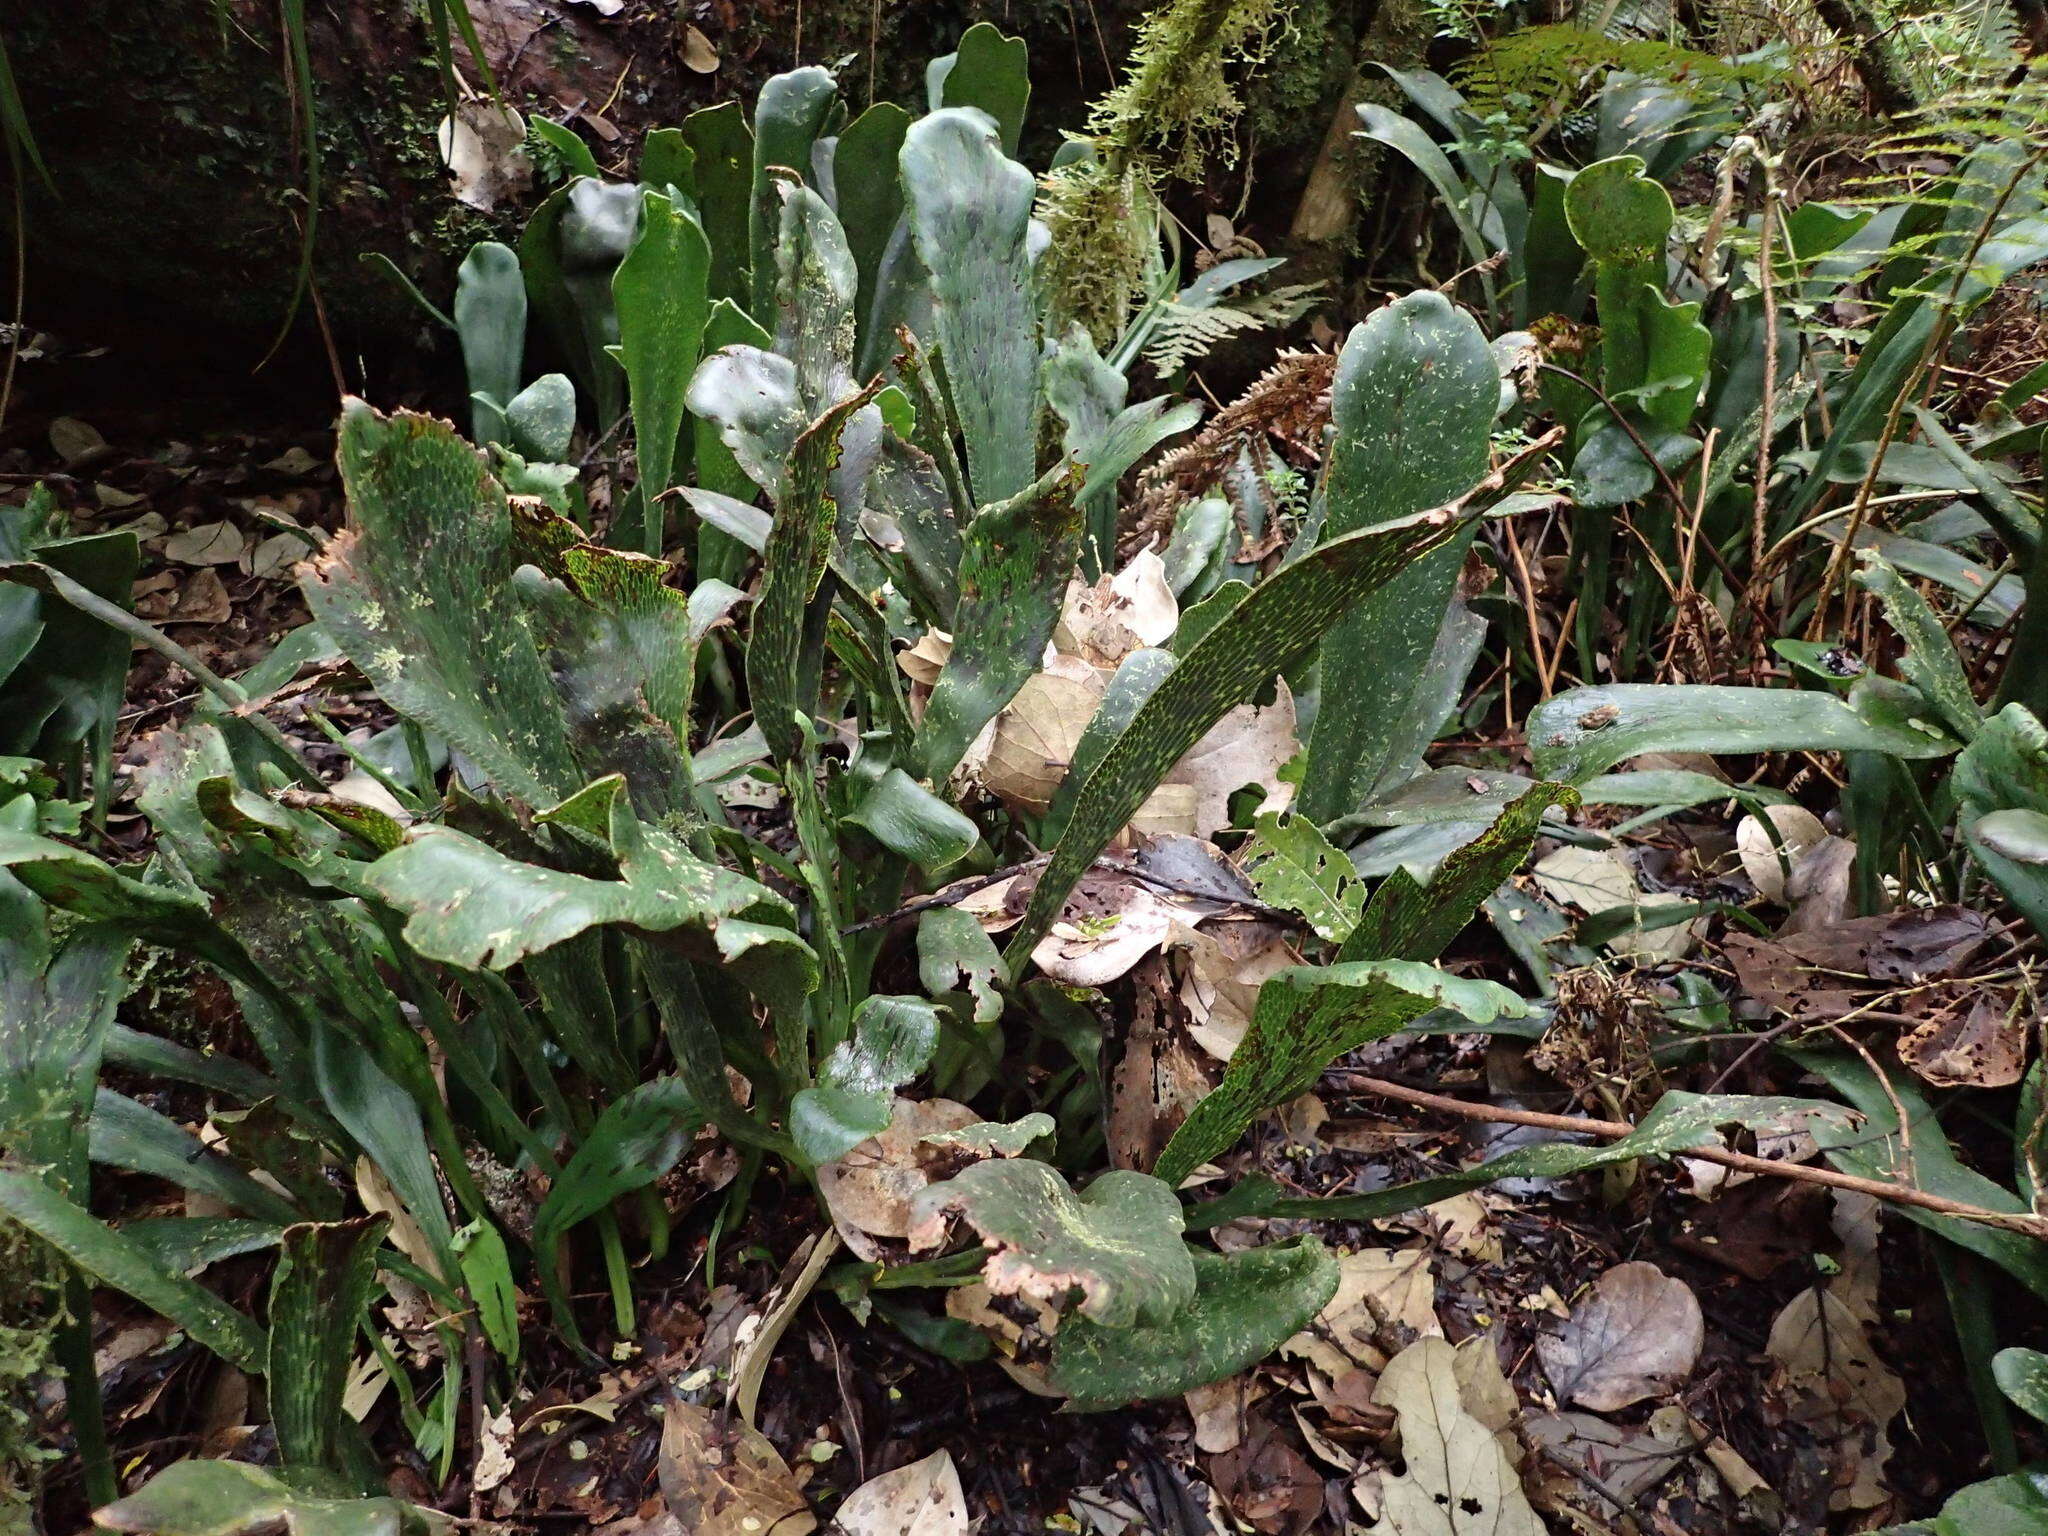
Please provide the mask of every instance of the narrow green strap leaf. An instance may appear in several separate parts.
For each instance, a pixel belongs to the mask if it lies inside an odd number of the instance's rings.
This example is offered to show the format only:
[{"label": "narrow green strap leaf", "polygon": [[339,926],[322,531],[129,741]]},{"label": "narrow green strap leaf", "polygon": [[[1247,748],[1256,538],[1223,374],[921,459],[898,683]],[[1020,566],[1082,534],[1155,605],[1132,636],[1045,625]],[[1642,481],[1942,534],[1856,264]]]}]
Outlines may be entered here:
[{"label": "narrow green strap leaf", "polygon": [[1615,684],[1567,690],[1540,704],[1527,723],[1533,763],[1545,777],[1576,783],[1600,774],[1625,759],[1649,752],[1752,753],[1770,751],[1870,751],[1911,759],[1944,756],[1958,745],[1942,729],[1938,712],[1915,691],[1873,676],[1860,680],[1847,700],[1822,692],[1704,685]]},{"label": "narrow green strap leaf", "polygon": [[763,570],[745,662],[749,694],[762,733],[777,758],[786,762],[800,755],[805,737],[801,721],[809,719],[816,701],[803,678],[815,680],[821,657],[804,655],[809,611],[830,558],[840,508],[828,482],[838,460],[841,431],[852,415],[870,402],[882,383],[879,379],[831,407],[798,438],[787,459],[783,492],[763,554]]},{"label": "narrow green strap leaf", "polygon": [[976,737],[1038,669],[1057,622],[1078,549],[1080,525],[1074,472],[1059,466],[1009,500],[982,509],[964,531],[953,648],[928,701],[918,737],[925,778],[942,786]]},{"label": "narrow green strap leaf", "polygon": [[354,1357],[354,1342],[377,1288],[377,1252],[389,1222],[378,1217],[338,1223],[305,1223],[289,1227],[283,1235],[281,1259],[270,1288],[267,1381],[271,1414],[284,1463],[296,1472],[346,1473],[349,1433],[357,1428],[342,1408]]},{"label": "narrow green strap leaf", "polygon": [[694,193],[711,252],[710,291],[714,299],[727,301],[744,311],[749,300],[750,216],[754,137],[740,102],[728,101],[687,115],[680,130],[694,154],[695,185]]},{"label": "narrow green strap leaf", "polygon": [[639,237],[612,277],[612,291],[619,324],[622,360],[627,376],[645,521],[643,549],[652,556],[661,554],[664,513],[657,499],[670,488],[688,384],[696,368],[708,313],[709,245],[701,226],[662,195],[644,192]]},{"label": "narrow green strap leaf", "polygon": [[1328,1063],[1370,1041],[1388,1036],[1435,1007],[1449,1007],[1478,1024],[1527,1011],[1519,997],[1494,983],[1461,979],[1430,966],[1397,959],[1288,969],[1261,986],[1252,1023],[1231,1058],[1222,1083],[1199,1102],[1161,1154],[1155,1175],[1175,1187],[1203,1163],[1229,1149],[1258,1116],[1308,1090]]},{"label": "narrow green strap leaf", "polygon": [[831,72],[813,65],[772,77],[761,88],[755,111],[749,217],[752,287],[751,313],[765,326],[774,312],[776,277],[774,250],[781,210],[772,172],[779,169],[807,181],[811,171],[811,151],[838,91]]},{"label": "narrow green strap leaf", "polygon": [[303,1215],[290,1202],[231,1162],[206,1148],[195,1136],[166,1117],[131,1098],[101,1086],[95,1097],[89,1132],[90,1156],[98,1164],[152,1175],[215,1200],[232,1209],[278,1226],[298,1221]]},{"label": "narrow green strap leaf", "polygon": [[148,1251],[30,1175],[10,1170],[0,1170],[0,1211],[44,1240],[94,1279],[135,1299],[183,1329],[189,1336],[241,1370],[259,1375],[265,1368],[266,1347],[263,1329],[196,1283],[163,1267]]},{"label": "narrow green strap leaf", "polygon": [[1949,729],[1965,741],[1974,737],[1986,718],[1947,630],[1918,592],[1901,579],[1896,569],[1872,548],[1856,552],[1861,565],[1855,580],[1878,597],[1890,625],[1907,647],[1898,668],[1938,712]]},{"label": "narrow green strap leaf", "polygon": [[933,60],[928,70],[928,86],[936,82],[938,99],[929,104],[934,108],[971,107],[981,109],[996,121],[1003,153],[1015,156],[1030,95],[1028,44],[1023,38],[1008,36],[992,23],[978,22],[964,33],[955,53]]},{"label": "narrow green strap leaf", "polygon": [[[1485,473],[1501,378],[1489,346],[1474,320],[1432,291],[1399,298],[1352,331],[1340,354],[1331,400],[1335,437],[1326,491],[1328,536],[1339,536],[1445,505],[1471,489]],[[1310,739],[1298,807],[1302,815],[1322,823],[1355,812],[1404,765],[1396,761],[1409,704],[1438,639],[1470,535],[1414,563],[1336,624],[1325,643],[1321,699]]]},{"label": "narrow green strap leaf", "polygon": [[1049,931],[1073,886],[1172,766],[1230,709],[1253,698],[1273,677],[1310,649],[1348,608],[1456,533],[1447,516],[1425,518],[1339,537],[1284,568],[1241,599],[1180,661],[1149,695],[1077,793],[1073,815],[1004,955],[1012,977],[1018,976],[1036,943]]},{"label": "narrow green strap leaf", "polygon": [[473,246],[459,269],[452,314],[461,345],[472,403],[472,436],[478,445],[507,441],[503,408],[519,391],[524,350],[528,299],[517,253],[499,242],[486,241]]},{"label": "narrow green strap leaf", "polygon": [[930,272],[938,342],[966,445],[969,476],[976,504],[1001,501],[1023,492],[1035,476],[1040,357],[1035,296],[1026,239],[1036,188],[1030,172],[1004,155],[992,119],[975,109],[945,108],[923,118],[909,129],[899,157],[910,225],[918,253]]}]

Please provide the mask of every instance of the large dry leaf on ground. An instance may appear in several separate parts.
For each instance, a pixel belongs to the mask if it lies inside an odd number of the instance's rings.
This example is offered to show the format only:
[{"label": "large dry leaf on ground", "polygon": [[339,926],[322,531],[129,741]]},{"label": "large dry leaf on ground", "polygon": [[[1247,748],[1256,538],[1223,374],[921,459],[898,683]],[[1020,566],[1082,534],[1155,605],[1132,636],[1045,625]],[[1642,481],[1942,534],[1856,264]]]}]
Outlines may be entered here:
[{"label": "large dry leaf on ground", "polygon": [[1558,1396],[1599,1412],[1610,1412],[1678,1388],[1690,1376],[1704,1343],[1704,1320],[1697,1300],[1685,1282],[1666,1276],[1650,1263],[1635,1261],[1609,1268],[1561,1326],[1539,1338],[1536,1353]]},{"label": "large dry leaf on ground", "polygon": [[1188,1035],[1208,1053],[1227,1062],[1248,1029],[1260,987],[1275,974],[1300,962],[1279,926],[1263,922],[1217,922],[1202,930],[1187,929],[1175,937],[1173,948],[1184,952],[1176,967],[1180,976],[1179,997],[1189,1016]]},{"label": "large dry leaf on ground", "polygon": [[873,1478],[849,1495],[836,1516],[832,1530],[845,1536],[964,1536],[970,1526],[959,1476],[949,1453],[942,1449],[923,1459]]},{"label": "large dry leaf on ground", "polygon": [[1828,1021],[1855,1006],[1861,993],[1883,985],[1914,984],[1958,974],[1989,938],[1989,919],[1972,909],[1951,905],[1850,919],[1769,940],[1746,934],[1730,934],[1723,945],[1743,993],[1789,1018]]},{"label": "large dry leaf on ground", "polygon": [[893,1102],[891,1125],[878,1136],[861,1142],[840,1159],[818,1167],[818,1187],[839,1233],[853,1252],[873,1263],[884,1255],[875,1238],[904,1239],[908,1233],[912,1198],[937,1178],[949,1177],[960,1161],[960,1152],[927,1142],[928,1137],[978,1124],[981,1116],[967,1106],[945,1098],[918,1102],[899,1098]]},{"label": "large dry leaf on ground", "polygon": [[658,1476],[664,1498],[683,1530],[695,1536],[804,1536],[818,1527],[788,1467],[766,1437],[736,1418],[693,1404],[673,1400],[665,1405]]},{"label": "large dry leaf on ground", "polygon": [[1892,1451],[1887,1427],[1905,1406],[1906,1392],[1900,1378],[1877,1358],[1850,1303],[1827,1289],[1809,1288],[1793,1298],[1773,1322],[1766,1349],[1776,1366],[1773,1383],[1790,1419],[1810,1429],[1827,1446],[1835,1483],[1829,1507],[1838,1511],[1875,1508],[1888,1498],[1881,1476]]},{"label": "large dry leaf on ground", "polygon": [[[1628,911],[1647,919],[1659,904],[1668,904],[1671,898],[1645,896],[1633,868],[1619,848],[1591,849],[1565,844],[1541,858],[1530,871],[1545,896],[1578,908],[1590,917],[1617,910]],[[1696,923],[1683,923],[1626,932],[1608,941],[1606,947],[1616,954],[1652,961],[1678,959],[1690,950],[1697,938]]]},{"label": "large dry leaf on ground", "polygon": [[1307,1361],[1335,1382],[1357,1369],[1379,1370],[1391,1356],[1423,1337],[1443,1336],[1435,1310],[1435,1272],[1427,1249],[1370,1250],[1339,1254],[1339,1288],[1308,1327],[1281,1346],[1281,1353]]},{"label": "large dry leaf on ground", "polygon": [[2005,1087],[2019,1081],[2025,1069],[2030,1019],[2015,994],[1997,989],[1948,1000],[1934,1016],[1901,1034],[1897,1046],[1900,1059],[1922,1079],[1938,1087]]},{"label": "large dry leaf on ground", "polygon": [[1076,581],[1070,583],[1052,642],[1061,654],[1076,656],[1098,668],[1113,669],[1136,648],[1163,646],[1178,627],[1179,611],[1160,556],[1149,548],[1135,556],[1123,570],[1099,578],[1092,586]]},{"label": "large dry leaf on ground", "polygon": [[1038,816],[1048,808],[1090,720],[1102,701],[1106,686],[1102,675],[1080,658],[1060,656],[1048,667],[1027,680],[998,719],[980,774],[982,784],[1013,808]]},{"label": "large dry leaf on ground", "polygon": [[1803,853],[1828,837],[1824,824],[1810,811],[1799,805],[1772,805],[1764,808],[1765,819],[1746,815],[1736,828],[1736,847],[1742,867],[1759,896],[1776,906],[1785,904],[1788,877]]},{"label": "large dry leaf on ground", "polygon": [[1262,802],[1252,810],[1278,812],[1290,805],[1295,787],[1279,779],[1282,768],[1300,752],[1295,703],[1285,683],[1276,683],[1276,699],[1269,705],[1242,704],[1231,709],[1168,771],[1155,795],[1177,785],[1193,791],[1192,825],[1179,829],[1206,838],[1234,823],[1229,811],[1229,799],[1240,790],[1252,786],[1263,792]]},{"label": "large dry leaf on ground", "polygon": [[1456,1349],[1443,1339],[1424,1338],[1388,1363],[1373,1398],[1398,1415],[1404,1472],[1381,1480],[1382,1512],[1373,1536],[1546,1536],[1544,1526],[1528,1502],[1514,1465],[1492,1429],[1467,1409],[1462,1397]]},{"label": "large dry leaf on ground", "polygon": [[1160,893],[1139,880],[1107,870],[1092,870],[1079,881],[1061,917],[1033,951],[1033,961],[1047,977],[1070,986],[1101,987],[1124,975],[1141,961],[1164,948],[1177,929],[1193,925],[1207,908],[1188,898]]}]

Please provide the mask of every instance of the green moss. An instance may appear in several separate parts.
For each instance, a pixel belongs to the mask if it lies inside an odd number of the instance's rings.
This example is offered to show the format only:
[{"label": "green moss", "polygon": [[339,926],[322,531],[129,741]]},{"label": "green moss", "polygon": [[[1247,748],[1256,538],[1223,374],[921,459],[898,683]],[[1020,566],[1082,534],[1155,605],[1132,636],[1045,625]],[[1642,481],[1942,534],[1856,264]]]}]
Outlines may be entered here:
[{"label": "green moss", "polygon": [[35,1529],[33,1503],[43,1467],[59,1453],[40,1443],[38,1392],[51,1370],[51,1343],[60,1308],[55,1266],[49,1251],[18,1226],[0,1224],[0,1536],[25,1536]]},{"label": "green moss", "polygon": [[1329,111],[1352,70],[1356,41],[1350,6],[1340,7],[1335,0],[1296,0],[1292,15],[1274,39],[1261,69],[1246,82],[1245,128],[1261,150],[1318,145],[1326,129]]}]

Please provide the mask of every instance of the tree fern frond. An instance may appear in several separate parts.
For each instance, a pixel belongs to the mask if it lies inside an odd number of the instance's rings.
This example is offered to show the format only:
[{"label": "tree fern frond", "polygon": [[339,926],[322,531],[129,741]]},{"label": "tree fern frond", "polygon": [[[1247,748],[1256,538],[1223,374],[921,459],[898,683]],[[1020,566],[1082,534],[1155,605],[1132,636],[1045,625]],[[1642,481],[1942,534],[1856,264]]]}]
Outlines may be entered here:
[{"label": "tree fern frond", "polygon": [[1542,112],[1578,105],[1614,72],[1643,74],[1675,88],[1699,87],[1704,93],[1719,93],[1744,83],[1767,83],[1785,73],[1781,65],[1751,60],[1733,60],[1653,38],[1606,35],[1566,23],[1521,28],[1496,39],[1457,66],[1453,77],[1474,113],[1483,118],[1497,112],[1525,113],[1529,102]]}]

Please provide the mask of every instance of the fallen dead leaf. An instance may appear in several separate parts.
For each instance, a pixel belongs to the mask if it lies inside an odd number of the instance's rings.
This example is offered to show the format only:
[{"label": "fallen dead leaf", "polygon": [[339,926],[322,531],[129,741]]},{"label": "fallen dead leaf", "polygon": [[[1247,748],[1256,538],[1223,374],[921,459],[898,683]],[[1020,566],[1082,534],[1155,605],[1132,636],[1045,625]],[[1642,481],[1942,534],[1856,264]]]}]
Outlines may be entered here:
[{"label": "fallen dead leaf", "polygon": [[[1736,845],[1742,868],[1759,895],[1774,906],[1785,904],[1788,875],[1804,852],[1822,842],[1828,835],[1825,825],[1810,811],[1799,805],[1773,805],[1763,808],[1769,824],[1755,815],[1745,816],[1736,828]],[[1775,843],[1769,828],[1776,830]]]},{"label": "fallen dead leaf", "polygon": [[702,74],[714,73],[720,66],[720,56],[717,49],[699,27],[691,22],[684,26],[680,55],[685,66],[695,72]]},{"label": "fallen dead leaf", "polygon": [[833,1531],[847,1536],[964,1536],[968,1528],[967,1511],[958,1473],[948,1452],[942,1449],[927,1457],[871,1479],[848,1496],[834,1520]]},{"label": "fallen dead leaf", "polygon": [[523,148],[527,128],[519,114],[488,99],[458,102],[453,116],[443,118],[436,132],[440,153],[449,173],[452,193],[459,202],[487,213],[532,183],[532,163]]},{"label": "fallen dead leaf", "polygon": [[1531,1416],[1522,1426],[1534,1450],[1579,1480],[1593,1513],[1606,1518],[1631,1515],[1639,1507],[1638,1503],[1683,1463],[1692,1452],[1692,1439],[1667,1437],[1646,1427],[1615,1425],[1590,1413],[1569,1412]]},{"label": "fallen dead leaf", "polygon": [[1697,1299],[1685,1282],[1665,1275],[1652,1264],[1635,1260],[1607,1270],[1564,1322],[1537,1339],[1537,1359],[1560,1398],[1600,1412],[1611,1412],[1676,1388],[1688,1378],[1704,1345],[1704,1323]]},{"label": "fallen dead leaf", "polygon": [[663,1496],[683,1530],[693,1536],[803,1536],[818,1527],[786,1463],[765,1436],[734,1417],[691,1403],[671,1400],[664,1409],[658,1471]]},{"label": "fallen dead leaf", "polygon": [[2031,1023],[2016,994],[1990,989],[1950,1000],[1937,1015],[1901,1034],[1896,1045],[1900,1059],[1922,1079],[1938,1087],[2003,1087],[2018,1082],[2024,1073]]},{"label": "fallen dead leaf", "polygon": [[1878,1508],[1888,1497],[1882,1474],[1892,1452],[1888,1425],[1905,1407],[1906,1393],[1901,1379],[1876,1356],[1850,1303],[1830,1290],[1810,1287],[1792,1298],[1773,1322],[1765,1350],[1777,1367],[1772,1381],[1790,1419],[1807,1427],[1826,1444],[1835,1484],[1828,1504],[1833,1511]]},{"label": "fallen dead leaf", "polygon": [[[1592,916],[1619,909],[1641,914],[1658,903],[1646,900],[1633,867],[1618,848],[1592,849],[1565,844],[1532,865],[1531,873],[1540,889],[1554,901],[1569,904]],[[1697,938],[1696,921],[1621,933],[1605,945],[1616,954],[1651,961],[1678,959],[1690,950]]]},{"label": "fallen dead leaf", "polygon": [[873,1263],[884,1255],[875,1238],[904,1239],[908,1234],[911,1199],[932,1181],[937,1168],[947,1177],[960,1158],[959,1152],[925,1143],[928,1136],[977,1124],[982,1118],[966,1105],[945,1099],[914,1101],[900,1098],[894,1101],[891,1124],[880,1136],[859,1143],[841,1159],[818,1167],[818,1186],[840,1234],[854,1253]]},{"label": "fallen dead leaf", "polygon": [[1133,558],[1121,571],[1102,576],[1092,586],[1075,580],[1069,584],[1052,644],[1064,656],[1076,657],[1096,668],[1112,670],[1135,649],[1164,645],[1179,625],[1178,604],[1166,580],[1163,558],[1149,547]]},{"label": "fallen dead leaf", "polygon": [[1243,1439],[1246,1413],[1251,1401],[1249,1372],[1186,1391],[1183,1400],[1194,1423],[1194,1440],[1199,1449],[1212,1455],[1234,1449]]},{"label": "fallen dead leaf", "polygon": [[175,563],[200,566],[234,564],[241,560],[247,541],[240,529],[230,522],[217,521],[181,530],[165,539],[161,551],[164,559]]},{"label": "fallen dead leaf", "polygon": [[1204,839],[1233,824],[1229,809],[1230,797],[1248,786],[1263,791],[1263,801],[1253,811],[1284,811],[1292,799],[1294,786],[1279,779],[1280,772],[1300,751],[1294,698],[1284,682],[1276,684],[1276,698],[1271,705],[1241,704],[1228,711],[1165,776],[1155,798],[1167,787],[1180,786],[1194,790],[1193,825],[1185,829]]},{"label": "fallen dead leaf", "polygon": [[1392,1407],[1398,1416],[1404,1469],[1399,1476],[1382,1476],[1379,1489],[1381,1512],[1373,1536],[1546,1536],[1544,1525],[1529,1503],[1514,1465],[1493,1429],[1474,1415],[1464,1403],[1457,1368],[1458,1351],[1443,1339],[1426,1338],[1405,1349],[1385,1367],[1373,1401]]},{"label": "fallen dead leaf", "polygon": [[1082,877],[1059,920],[1031,954],[1040,971],[1053,980],[1070,986],[1101,987],[1126,974],[1143,959],[1162,950],[1176,930],[1197,921],[1196,904],[1183,897],[1162,895],[1135,878],[1097,869]]},{"label": "fallen dead leaf", "polygon": [[[1040,815],[1048,808],[1086,728],[1102,699],[1106,685],[1100,674],[1083,660],[1061,655],[1051,666],[1029,678],[999,717],[980,776],[985,787],[1014,808]],[[900,665],[914,653],[906,651]]]},{"label": "fallen dead leaf", "polygon": [[97,428],[78,418],[63,416],[51,421],[48,431],[49,444],[68,469],[106,449],[107,442]]},{"label": "fallen dead leaf", "polygon": [[1426,1248],[1368,1250],[1338,1254],[1339,1283],[1330,1300],[1307,1328],[1279,1346],[1281,1354],[1307,1361],[1335,1383],[1357,1370],[1379,1370],[1391,1356],[1421,1338],[1443,1335],[1435,1310],[1435,1270]]},{"label": "fallen dead leaf", "polygon": [[486,1492],[498,1487],[509,1479],[516,1467],[512,1454],[513,1426],[509,1407],[485,1422],[479,1443],[472,1484],[478,1492]]}]

